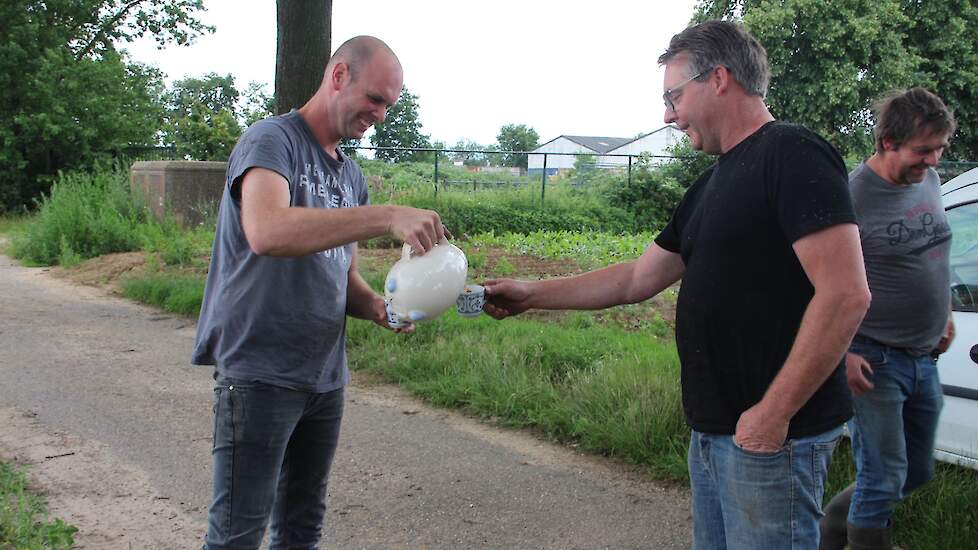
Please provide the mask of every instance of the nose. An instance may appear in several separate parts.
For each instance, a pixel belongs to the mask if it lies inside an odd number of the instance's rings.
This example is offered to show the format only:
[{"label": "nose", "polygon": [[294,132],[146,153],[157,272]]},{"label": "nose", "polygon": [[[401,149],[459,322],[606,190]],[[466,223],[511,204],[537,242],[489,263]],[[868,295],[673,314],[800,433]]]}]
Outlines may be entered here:
[{"label": "nose", "polygon": [[928,166],[935,167],[937,166],[942,156],[943,149],[935,149],[929,153],[925,158],[925,162]]},{"label": "nose", "polygon": [[664,121],[666,124],[670,124],[674,122],[678,119],[676,112],[672,109],[667,106],[666,105],[664,115]]},{"label": "nose", "polygon": [[383,105],[375,107],[373,114],[376,123],[381,123],[385,120],[387,111],[387,107]]}]

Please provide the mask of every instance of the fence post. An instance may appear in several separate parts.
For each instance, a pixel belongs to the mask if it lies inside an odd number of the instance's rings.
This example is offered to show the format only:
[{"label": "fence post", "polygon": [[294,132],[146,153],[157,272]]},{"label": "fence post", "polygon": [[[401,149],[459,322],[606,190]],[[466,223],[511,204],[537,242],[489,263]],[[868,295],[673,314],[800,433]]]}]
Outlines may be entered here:
[{"label": "fence post", "polygon": [[438,191],[438,153],[436,150],[434,158],[434,191],[435,197],[437,197]]},{"label": "fence post", "polygon": [[628,158],[628,173],[627,186],[630,187],[632,179],[632,163],[633,157],[630,155]]},{"label": "fence post", "polygon": [[543,168],[542,172],[541,193],[541,207],[544,202],[545,192],[545,188],[547,176],[547,160],[548,156],[546,152],[543,155]]}]

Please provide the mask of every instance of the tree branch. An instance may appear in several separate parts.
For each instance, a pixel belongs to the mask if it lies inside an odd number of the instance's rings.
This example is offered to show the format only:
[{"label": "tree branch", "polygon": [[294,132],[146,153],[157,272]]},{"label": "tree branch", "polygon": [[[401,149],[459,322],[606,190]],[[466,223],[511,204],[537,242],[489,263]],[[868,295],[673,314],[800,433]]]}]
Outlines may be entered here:
[{"label": "tree branch", "polygon": [[130,2],[123,7],[113,16],[104,22],[93,37],[76,55],[76,61],[79,61],[89,54],[94,49],[97,44],[103,40],[109,30],[117,25],[121,20],[127,16],[129,11],[136,6],[147,0],[130,0]]}]

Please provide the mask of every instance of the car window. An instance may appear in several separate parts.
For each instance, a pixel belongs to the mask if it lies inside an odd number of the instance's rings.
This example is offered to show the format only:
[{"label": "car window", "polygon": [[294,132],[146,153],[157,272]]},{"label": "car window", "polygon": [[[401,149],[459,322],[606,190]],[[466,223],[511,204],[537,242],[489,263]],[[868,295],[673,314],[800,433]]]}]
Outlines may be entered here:
[{"label": "car window", "polygon": [[955,311],[978,312],[978,203],[968,203],[949,208],[946,215],[953,235],[950,254],[952,307]]}]

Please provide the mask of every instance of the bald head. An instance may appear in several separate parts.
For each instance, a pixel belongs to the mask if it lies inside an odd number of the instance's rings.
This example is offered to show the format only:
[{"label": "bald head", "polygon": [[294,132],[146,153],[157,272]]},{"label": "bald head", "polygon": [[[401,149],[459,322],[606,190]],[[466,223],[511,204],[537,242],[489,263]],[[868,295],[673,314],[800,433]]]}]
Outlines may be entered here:
[{"label": "bald head", "polygon": [[400,64],[398,58],[387,44],[375,37],[363,35],[349,39],[339,46],[330,59],[326,67],[327,75],[335,65],[342,63],[347,66],[351,82],[355,81],[364,67],[376,54],[381,53],[390,58],[399,70]]}]

